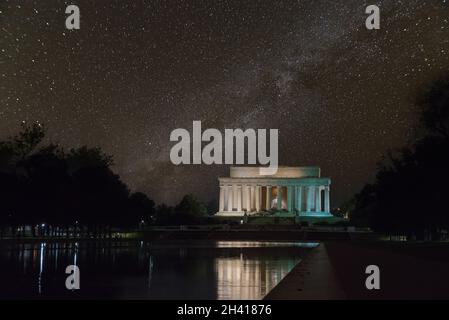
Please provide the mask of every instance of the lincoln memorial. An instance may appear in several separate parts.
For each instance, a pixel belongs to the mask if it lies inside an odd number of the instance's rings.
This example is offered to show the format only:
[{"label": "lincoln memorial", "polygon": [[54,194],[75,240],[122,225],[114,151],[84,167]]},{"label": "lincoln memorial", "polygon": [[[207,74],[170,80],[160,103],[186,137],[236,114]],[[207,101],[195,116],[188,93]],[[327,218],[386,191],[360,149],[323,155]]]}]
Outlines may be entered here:
[{"label": "lincoln memorial", "polygon": [[273,175],[262,175],[259,167],[230,167],[230,177],[219,177],[220,192],[218,216],[235,216],[252,215],[263,212],[269,212],[279,214],[284,213],[288,215],[315,217],[331,217],[329,191],[331,179],[321,177],[320,167],[279,167],[277,173]]}]

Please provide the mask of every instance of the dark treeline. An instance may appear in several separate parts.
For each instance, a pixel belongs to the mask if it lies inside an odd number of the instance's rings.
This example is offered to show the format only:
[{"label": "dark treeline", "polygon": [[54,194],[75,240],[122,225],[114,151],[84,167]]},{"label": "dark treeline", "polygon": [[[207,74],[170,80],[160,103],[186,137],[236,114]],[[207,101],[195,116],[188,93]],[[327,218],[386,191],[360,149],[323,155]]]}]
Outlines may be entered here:
[{"label": "dark treeline", "polygon": [[379,165],[379,169],[374,183],[366,185],[363,189],[349,204],[352,222],[361,225],[370,225],[376,230],[390,234],[403,235],[411,240],[416,239],[432,240],[446,239],[449,226],[449,209],[448,205],[449,189],[449,75],[435,82],[420,95],[418,103],[421,108],[419,133],[417,140],[410,146],[396,152],[390,152]]},{"label": "dark treeline", "polygon": [[104,154],[100,148],[81,147],[67,151],[55,144],[42,146],[46,131],[41,124],[36,123],[29,125],[23,122],[20,133],[0,143],[0,236],[7,234],[22,237],[25,233],[38,236],[84,236],[101,237],[110,236],[114,228],[126,229],[130,230],[152,224],[174,224],[191,223],[200,216],[207,214],[207,208],[192,195],[186,195],[175,208],[162,205],[155,208],[155,203],[141,192],[131,193],[129,189],[111,169],[113,162],[112,157]]}]

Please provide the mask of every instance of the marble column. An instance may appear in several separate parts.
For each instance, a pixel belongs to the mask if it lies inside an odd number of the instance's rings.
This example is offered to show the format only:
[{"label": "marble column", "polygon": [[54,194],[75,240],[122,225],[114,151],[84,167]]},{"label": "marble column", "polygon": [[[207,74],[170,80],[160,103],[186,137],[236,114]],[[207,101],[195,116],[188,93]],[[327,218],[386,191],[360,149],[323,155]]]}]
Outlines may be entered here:
[{"label": "marble column", "polygon": [[325,189],[324,199],[325,212],[329,213],[330,211],[330,199],[329,194],[330,190],[329,186],[326,186]]},{"label": "marble column", "polygon": [[223,212],[224,210],[224,186],[220,185],[220,190],[219,207],[219,212]]},{"label": "marble column", "polygon": [[246,186],[244,183],[242,186],[242,192],[241,190],[242,194],[241,196],[242,198],[242,210],[245,210],[247,208],[246,201]]},{"label": "marble column", "polygon": [[251,186],[250,188],[251,194],[251,210],[254,211],[255,209],[255,186]]},{"label": "marble column", "polygon": [[232,185],[228,185],[227,188],[227,211],[233,211],[233,187]]},{"label": "marble column", "polygon": [[255,204],[256,212],[260,212],[260,201],[261,203],[260,194],[260,186],[256,186],[255,189]]},{"label": "marble column", "polygon": [[313,199],[313,187],[311,186],[307,186],[306,189],[306,201],[307,199],[306,206],[306,210],[307,212],[311,212],[312,211]]},{"label": "marble column", "polygon": [[297,208],[298,212],[301,212],[302,208],[302,187],[300,186],[296,186],[296,210]]},{"label": "marble column", "polygon": [[227,211],[228,205],[228,195],[227,186],[225,185],[223,186],[224,192],[224,211]]},{"label": "marble column", "polygon": [[236,207],[235,204],[236,197],[235,196],[235,186],[233,185],[231,185],[230,190],[231,196],[232,194],[231,209],[232,207],[231,211]]},{"label": "marble column", "polygon": [[251,212],[251,186],[249,185],[247,185],[246,190],[246,207],[248,212]]},{"label": "marble column", "polygon": [[277,210],[281,210],[282,208],[282,188],[281,186],[277,186]]},{"label": "marble column", "polygon": [[322,211],[321,202],[321,190],[322,190],[321,186],[318,186],[316,189],[316,203],[315,210],[316,212],[320,212]]},{"label": "marble column", "polygon": [[266,209],[268,212],[271,208],[271,186],[266,186]]},{"label": "marble column", "polygon": [[243,186],[239,185],[237,187],[237,211],[240,212],[242,211],[242,187]]},{"label": "marble column", "polygon": [[292,186],[287,186],[287,210],[288,212],[292,212]]}]

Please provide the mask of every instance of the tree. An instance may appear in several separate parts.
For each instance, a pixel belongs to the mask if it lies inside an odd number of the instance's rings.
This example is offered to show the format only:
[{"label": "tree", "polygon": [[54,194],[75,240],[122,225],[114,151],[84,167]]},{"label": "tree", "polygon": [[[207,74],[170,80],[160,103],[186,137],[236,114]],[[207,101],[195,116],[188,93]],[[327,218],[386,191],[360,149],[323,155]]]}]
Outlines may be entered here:
[{"label": "tree", "polygon": [[75,229],[84,226],[96,231],[108,229],[113,226],[118,227],[137,226],[142,217],[148,220],[154,213],[154,202],[142,193],[135,193],[131,196],[128,188],[112,170],[113,159],[98,147],[92,148],[85,146],[78,148],[72,148],[67,154],[58,144],[50,144],[42,146],[46,132],[43,126],[38,123],[30,124],[22,123],[20,132],[16,135],[0,142],[0,223],[2,227],[11,226],[16,230],[18,226],[43,224],[48,227],[47,231],[56,226]]},{"label": "tree", "polygon": [[213,199],[207,203],[206,208],[207,214],[211,216],[216,214],[219,208],[218,207],[218,203],[217,199]]},{"label": "tree", "polygon": [[127,186],[120,180],[119,176],[115,174],[107,167],[88,167],[78,169],[72,176],[74,187],[74,194],[77,198],[78,205],[73,218],[87,225],[100,226],[120,226],[128,217],[126,213],[129,190]]},{"label": "tree", "polygon": [[433,83],[418,99],[418,103],[421,107],[421,114],[420,119],[423,126],[429,133],[431,135],[441,136],[445,139],[449,139],[449,76],[446,75]]},{"label": "tree", "polygon": [[396,153],[390,152],[380,164],[374,184],[366,186],[360,193],[355,196],[355,207],[352,214],[353,220],[361,219],[367,221],[377,230],[392,233],[400,233],[423,238],[426,232],[438,236],[442,228],[449,228],[449,212],[447,211],[445,198],[449,191],[449,187],[446,182],[449,178],[449,76],[445,79],[439,80],[423,93],[418,101],[421,107],[421,125],[425,134],[409,147],[404,148]]},{"label": "tree", "polygon": [[87,146],[83,146],[76,149],[74,148],[70,149],[69,153],[65,155],[69,171],[72,173],[82,168],[105,167],[111,167],[113,164],[113,160],[112,156],[105,154],[99,147],[93,148],[88,148]]},{"label": "tree", "polygon": [[30,156],[36,148],[43,140],[45,136],[45,128],[41,124],[37,122],[30,125],[25,121],[21,123],[21,130],[17,135],[10,137],[5,141],[0,141],[0,172],[7,172],[12,170],[23,160],[28,156]]},{"label": "tree", "polygon": [[201,218],[207,215],[207,211],[206,206],[193,195],[189,194],[183,197],[179,204],[174,207],[170,207],[164,204],[160,205],[156,208],[156,225],[180,225],[196,223]]},{"label": "tree", "polygon": [[182,214],[193,217],[199,217],[204,216],[207,214],[207,210],[205,205],[201,202],[192,194],[188,194],[183,197],[181,201],[175,208],[175,213]]},{"label": "tree", "polygon": [[156,208],[156,217],[155,221],[157,225],[168,225],[173,224],[174,210],[173,211],[174,208],[163,203],[163,204],[158,205]]},{"label": "tree", "polygon": [[30,218],[28,208],[32,203],[28,197],[29,193],[29,181],[25,161],[27,157],[31,157],[39,144],[43,141],[45,134],[45,128],[38,122],[30,124],[21,122],[21,129],[17,135],[10,137],[4,141],[0,141],[0,203],[2,207],[0,210],[0,222],[4,226],[9,225],[15,229],[20,225]]},{"label": "tree", "polygon": [[154,201],[148,198],[146,194],[139,192],[134,192],[129,198],[128,208],[127,211],[131,218],[130,220],[134,220],[137,222],[142,221],[146,224],[152,224],[154,216],[156,212],[155,205]]}]

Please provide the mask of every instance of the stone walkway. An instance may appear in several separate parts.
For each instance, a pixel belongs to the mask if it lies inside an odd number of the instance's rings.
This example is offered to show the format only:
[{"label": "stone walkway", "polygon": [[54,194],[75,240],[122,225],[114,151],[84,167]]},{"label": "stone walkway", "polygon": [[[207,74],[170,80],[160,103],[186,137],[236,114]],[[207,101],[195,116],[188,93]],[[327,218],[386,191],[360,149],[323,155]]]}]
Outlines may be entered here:
[{"label": "stone walkway", "polygon": [[[429,246],[425,251],[413,244],[406,245],[402,248],[385,243],[331,242],[326,244],[330,260],[337,276],[348,299],[375,299],[398,300],[423,299],[449,299],[449,273],[448,246]],[[365,270],[368,265],[377,265],[380,270],[380,290],[367,290],[365,284],[367,276]]]},{"label": "stone walkway", "polygon": [[330,261],[325,244],[321,243],[318,247],[313,250],[296,266],[292,270],[264,299],[271,300],[325,300],[344,299],[346,298],[335,273]]},{"label": "stone walkway", "polygon": [[[365,299],[399,300],[422,299],[449,299],[449,253],[448,246],[438,245],[432,245],[421,247],[412,244],[401,247],[387,243],[342,242],[334,242],[322,243],[308,255],[267,295],[265,299],[331,300],[340,299]],[[380,290],[368,290],[364,284],[368,276],[365,272],[367,265],[377,265],[380,270]]]}]

